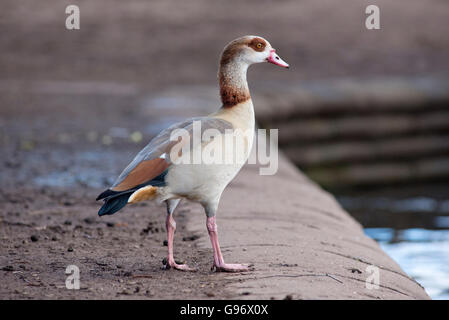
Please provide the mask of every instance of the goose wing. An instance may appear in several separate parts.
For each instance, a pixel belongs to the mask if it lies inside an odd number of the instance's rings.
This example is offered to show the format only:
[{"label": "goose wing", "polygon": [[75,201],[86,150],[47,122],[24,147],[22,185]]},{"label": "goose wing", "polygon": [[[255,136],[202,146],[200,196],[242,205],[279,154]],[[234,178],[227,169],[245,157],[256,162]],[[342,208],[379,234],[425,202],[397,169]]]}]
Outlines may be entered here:
[{"label": "goose wing", "polygon": [[190,143],[191,149],[193,145],[192,141],[193,135],[194,122],[199,121],[201,125],[201,137],[204,130],[211,129],[215,129],[222,133],[227,129],[233,129],[232,123],[222,119],[206,117],[199,117],[197,118],[191,118],[182,122],[177,123],[164,130],[151,140],[148,145],[143,148],[136,156],[133,160],[123,171],[116,180],[110,189],[114,191],[122,191],[134,188],[152,180],[163,174],[167,170],[171,164],[169,156],[172,147],[179,142],[171,139],[173,132],[178,129],[184,129],[188,134],[188,138],[182,141]]}]

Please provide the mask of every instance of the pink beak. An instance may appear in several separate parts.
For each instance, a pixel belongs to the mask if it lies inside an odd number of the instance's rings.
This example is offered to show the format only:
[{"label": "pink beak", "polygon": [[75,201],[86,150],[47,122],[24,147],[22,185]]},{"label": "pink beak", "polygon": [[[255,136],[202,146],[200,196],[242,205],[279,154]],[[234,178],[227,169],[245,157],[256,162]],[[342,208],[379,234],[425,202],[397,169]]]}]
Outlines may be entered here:
[{"label": "pink beak", "polygon": [[275,53],[276,51],[277,50],[273,49],[270,51],[270,55],[267,59],[267,62],[277,65],[282,67],[289,68],[289,64],[284,61]]}]

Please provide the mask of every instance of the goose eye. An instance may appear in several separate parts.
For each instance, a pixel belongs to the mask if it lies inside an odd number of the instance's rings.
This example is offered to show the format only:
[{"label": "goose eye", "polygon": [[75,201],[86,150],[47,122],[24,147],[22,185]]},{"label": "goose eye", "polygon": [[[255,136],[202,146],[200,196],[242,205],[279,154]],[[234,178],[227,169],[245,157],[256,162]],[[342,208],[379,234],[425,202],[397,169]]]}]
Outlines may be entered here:
[{"label": "goose eye", "polygon": [[262,43],[259,43],[255,46],[257,46],[257,48],[261,49],[263,47]]}]

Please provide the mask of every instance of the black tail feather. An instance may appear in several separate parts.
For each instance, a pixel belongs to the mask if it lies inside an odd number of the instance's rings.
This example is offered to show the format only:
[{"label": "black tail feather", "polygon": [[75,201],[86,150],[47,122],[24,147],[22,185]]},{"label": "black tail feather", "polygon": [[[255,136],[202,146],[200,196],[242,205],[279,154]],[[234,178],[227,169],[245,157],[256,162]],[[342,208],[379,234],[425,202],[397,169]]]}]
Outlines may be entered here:
[{"label": "black tail feather", "polygon": [[139,189],[148,185],[159,187],[165,186],[165,177],[168,171],[166,170],[158,176],[144,183],[130,189],[123,191],[116,191],[108,189],[101,193],[96,199],[97,200],[104,199],[104,204],[100,209],[98,213],[99,216],[107,215],[111,215],[123,208],[127,204],[128,200],[132,193]]},{"label": "black tail feather", "polygon": [[133,192],[134,191],[125,191],[125,192],[115,195],[108,197],[104,200],[105,202],[101,208],[100,209],[98,213],[99,216],[107,215],[111,215],[123,208],[128,202],[129,197],[130,197]]},{"label": "black tail feather", "polygon": [[115,195],[120,193],[119,191],[115,191],[108,189],[106,190],[99,195],[96,199],[97,201],[101,199],[107,198],[107,197]]}]

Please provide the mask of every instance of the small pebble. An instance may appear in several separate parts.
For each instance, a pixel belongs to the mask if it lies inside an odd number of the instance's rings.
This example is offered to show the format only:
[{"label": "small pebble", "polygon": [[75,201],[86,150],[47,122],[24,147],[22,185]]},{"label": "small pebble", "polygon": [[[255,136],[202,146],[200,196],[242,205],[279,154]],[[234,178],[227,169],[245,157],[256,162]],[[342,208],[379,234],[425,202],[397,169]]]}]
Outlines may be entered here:
[{"label": "small pebble", "polygon": [[83,221],[87,224],[91,224],[95,221],[91,218],[85,218]]},{"label": "small pebble", "polygon": [[201,237],[197,235],[193,235],[191,236],[183,237],[183,239],[181,240],[186,241],[194,241],[200,238]]},{"label": "small pebble", "polygon": [[153,294],[150,290],[146,290],[145,293],[146,296],[152,296]]},{"label": "small pebble", "polygon": [[362,271],[356,268],[352,268],[350,269],[351,273],[355,273],[360,274],[362,273]]},{"label": "small pebble", "polygon": [[37,242],[39,239],[40,238],[36,235],[31,235],[30,239],[31,239],[32,242]]}]

